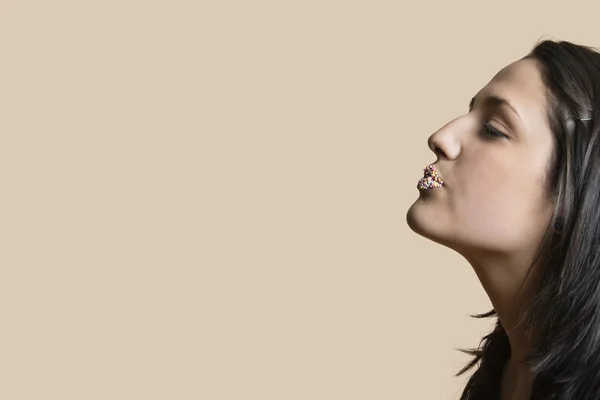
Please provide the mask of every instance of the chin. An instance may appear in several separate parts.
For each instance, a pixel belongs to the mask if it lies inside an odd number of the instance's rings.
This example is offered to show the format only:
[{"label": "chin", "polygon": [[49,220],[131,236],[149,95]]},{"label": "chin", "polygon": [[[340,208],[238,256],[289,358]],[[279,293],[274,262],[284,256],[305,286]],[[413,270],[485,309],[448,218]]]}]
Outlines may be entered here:
[{"label": "chin", "polygon": [[409,208],[406,214],[406,222],[410,229],[417,234],[423,237],[442,245],[448,245],[449,243],[447,236],[444,232],[441,231],[442,225],[436,220],[430,217],[430,211],[423,208],[421,208],[417,201]]},{"label": "chin", "polygon": [[415,214],[416,214],[415,209],[415,203],[413,203],[413,204],[408,210],[406,214],[406,222],[410,229],[415,232],[419,234],[420,234],[419,229],[420,224],[419,223],[418,219]]},{"label": "chin", "polygon": [[410,229],[414,232],[422,236],[429,238],[433,232],[430,231],[435,227],[431,226],[427,226],[432,222],[427,220],[426,216],[421,213],[426,210],[420,210],[420,208],[416,201],[408,210],[406,216],[406,222]]}]

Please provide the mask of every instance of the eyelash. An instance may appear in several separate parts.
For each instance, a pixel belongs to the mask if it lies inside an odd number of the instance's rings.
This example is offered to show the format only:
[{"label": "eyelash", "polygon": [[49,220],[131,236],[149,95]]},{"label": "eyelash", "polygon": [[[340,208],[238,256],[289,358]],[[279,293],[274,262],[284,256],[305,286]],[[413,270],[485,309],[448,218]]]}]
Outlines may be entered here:
[{"label": "eyelash", "polygon": [[493,138],[509,138],[504,134],[489,124],[489,122],[485,122],[484,124],[483,122],[483,129],[485,136]]}]

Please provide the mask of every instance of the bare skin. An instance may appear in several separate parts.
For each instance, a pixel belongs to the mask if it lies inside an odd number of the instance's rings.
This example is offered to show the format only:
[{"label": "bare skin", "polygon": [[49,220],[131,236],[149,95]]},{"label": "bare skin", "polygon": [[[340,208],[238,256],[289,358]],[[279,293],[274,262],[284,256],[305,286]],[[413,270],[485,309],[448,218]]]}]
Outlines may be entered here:
[{"label": "bare skin", "polygon": [[[531,388],[530,375],[526,366],[519,363],[530,348],[531,338],[521,329],[514,328],[517,318],[529,303],[538,283],[539,267],[532,268],[530,276],[525,278],[553,212],[553,203],[544,190],[547,169],[553,149],[553,137],[546,116],[546,90],[536,61],[527,58],[510,64],[497,73],[489,83],[477,93],[472,110],[448,123],[428,138],[428,145],[437,156],[435,166],[444,181],[444,186],[419,193],[419,197],[408,210],[406,220],[411,229],[424,237],[455,250],[470,263],[494,307],[508,335],[511,347],[511,359],[507,362],[502,379],[500,400],[524,400],[529,398]],[[509,101],[516,111],[504,105],[487,104],[485,100],[492,96],[499,96]],[[487,121],[501,136],[487,134],[483,125]]]},{"label": "bare skin", "polygon": [[503,374],[501,385],[501,391],[499,396],[499,400],[529,400],[531,392],[531,382],[529,373],[525,367],[519,365],[515,365],[510,359],[506,365]]}]

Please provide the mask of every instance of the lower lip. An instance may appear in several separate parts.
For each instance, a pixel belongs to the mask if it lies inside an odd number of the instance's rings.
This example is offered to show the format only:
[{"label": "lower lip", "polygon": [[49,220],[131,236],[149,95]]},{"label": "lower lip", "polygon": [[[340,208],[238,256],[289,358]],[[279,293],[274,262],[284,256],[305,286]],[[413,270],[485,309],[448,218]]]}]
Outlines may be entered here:
[{"label": "lower lip", "polygon": [[443,184],[442,184],[435,182],[432,184],[426,177],[420,179],[418,183],[417,188],[420,192],[424,192],[429,191],[432,189],[441,188],[443,187]]}]

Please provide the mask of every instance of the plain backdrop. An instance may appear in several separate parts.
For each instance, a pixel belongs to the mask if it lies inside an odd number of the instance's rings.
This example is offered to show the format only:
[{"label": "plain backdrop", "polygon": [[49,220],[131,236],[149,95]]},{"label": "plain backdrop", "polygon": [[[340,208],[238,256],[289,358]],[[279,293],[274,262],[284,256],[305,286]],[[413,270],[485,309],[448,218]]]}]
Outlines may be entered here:
[{"label": "plain backdrop", "polygon": [[418,196],[416,185],[425,165],[436,160],[426,143],[428,136],[452,119],[467,112],[470,98],[504,66],[525,55],[540,38],[554,38],[599,47],[598,2],[366,1],[48,1],[0,1],[0,399],[200,399],[204,400],[457,399],[470,373],[457,378],[453,375],[471,359],[456,349],[476,347],[495,321],[469,318],[492,307],[469,264],[456,253],[413,233],[406,225],[405,213]]}]

